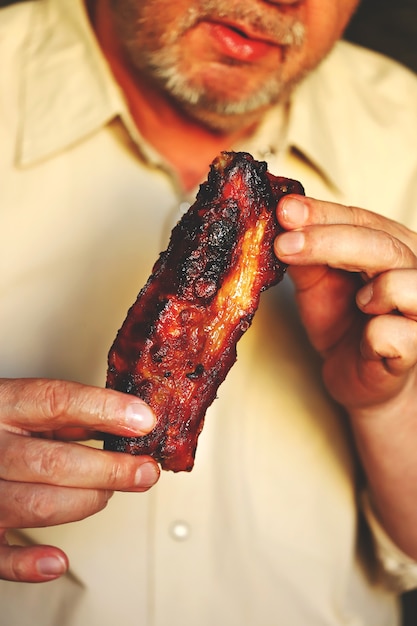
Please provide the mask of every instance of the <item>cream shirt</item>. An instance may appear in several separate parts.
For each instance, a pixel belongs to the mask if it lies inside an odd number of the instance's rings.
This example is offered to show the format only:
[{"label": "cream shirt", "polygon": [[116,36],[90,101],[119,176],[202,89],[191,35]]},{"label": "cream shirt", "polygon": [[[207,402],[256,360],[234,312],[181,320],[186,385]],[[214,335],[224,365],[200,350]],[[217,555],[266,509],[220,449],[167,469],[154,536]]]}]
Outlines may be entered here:
[{"label": "cream shirt", "polygon": [[[400,581],[403,569],[412,580],[414,567],[381,536],[382,561],[378,566],[369,530],[358,506],[361,484],[347,424],[322,387],[319,362],[308,345],[292,299],[292,288],[288,276],[280,286],[266,293],[252,327],[238,345],[238,360],[209,411],[199,443],[194,470],[188,474],[163,473],[159,484],[146,494],[116,494],[104,512],[79,523],[28,531],[25,539],[60,545],[70,556],[72,573],[57,581],[41,585],[0,582],[0,626],[18,626],[235,626],[395,626],[398,622],[396,597],[382,581],[386,573]],[[98,49],[79,0],[35,0],[0,10],[0,316],[1,376],[59,376],[103,386],[107,352],[120,325],[186,203],[191,202],[168,167],[134,129],[122,97]],[[270,171],[301,180],[308,195],[370,208],[417,228],[417,83],[414,76],[379,56],[342,43],[296,91],[284,135],[279,111],[272,112],[252,139],[236,147],[268,161]]]}]

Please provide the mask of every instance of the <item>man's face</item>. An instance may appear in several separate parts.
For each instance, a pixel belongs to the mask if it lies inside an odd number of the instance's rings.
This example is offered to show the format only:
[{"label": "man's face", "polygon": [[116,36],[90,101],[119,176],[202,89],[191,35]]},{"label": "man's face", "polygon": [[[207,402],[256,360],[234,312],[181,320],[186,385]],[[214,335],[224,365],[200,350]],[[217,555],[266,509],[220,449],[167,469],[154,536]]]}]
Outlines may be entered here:
[{"label": "man's face", "polygon": [[169,95],[196,119],[221,128],[246,115],[259,111],[285,97],[291,88],[325,56],[342,33],[359,0],[111,0],[118,37],[134,68]]}]

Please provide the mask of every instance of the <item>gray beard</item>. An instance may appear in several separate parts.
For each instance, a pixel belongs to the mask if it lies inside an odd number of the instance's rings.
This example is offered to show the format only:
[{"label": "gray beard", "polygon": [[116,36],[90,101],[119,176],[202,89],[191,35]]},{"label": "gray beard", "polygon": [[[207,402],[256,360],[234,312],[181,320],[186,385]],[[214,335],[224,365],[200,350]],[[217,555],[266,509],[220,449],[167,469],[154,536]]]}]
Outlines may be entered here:
[{"label": "gray beard", "polygon": [[239,100],[232,101],[214,97],[212,93],[203,87],[197,87],[191,84],[183,74],[178,70],[176,65],[171,62],[164,64],[164,59],[159,60],[157,52],[152,60],[154,73],[153,75],[158,85],[176,101],[181,104],[186,106],[188,111],[193,110],[204,110],[208,113],[229,117],[246,115],[277,102],[282,94],[284,86],[278,75],[270,78],[257,92]]},{"label": "gray beard", "polygon": [[[160,89],[175,101],[178,106],[194,119],[218,131],[230,130],[241,125],[243,120],[256,118],[263,110],[280,101],[284,100],[292,86],[283,81],[278,66],[276,74],[272,75],[252,94],[233,100],[224,98],[201,85],[197,85],[181,71],[181,54],[177,44],[179,34],[183,33],[193,26],[203,17],[211,17],[220,18],[224,15],[231,19],[246,21],[255,25],[257,29],[284,47],[284,55],[290,47],[296,48],[303,44],[305,33],[304,25],[298,21],[289,22],[277,18],[267,21],[256,11],[243,4],[233,9],[220,10],[219,5],[225,5],[224,0],[200,0],[187,12],[178,28],[175,32],[166,34],[164,48],[155,49],[139,48],[136,29],[131,38],[126,31],[133,15],[124,24],[124,40],[133,65],[142,72]],[[119,0],[113,0],[113,5],[117,5]]]}]

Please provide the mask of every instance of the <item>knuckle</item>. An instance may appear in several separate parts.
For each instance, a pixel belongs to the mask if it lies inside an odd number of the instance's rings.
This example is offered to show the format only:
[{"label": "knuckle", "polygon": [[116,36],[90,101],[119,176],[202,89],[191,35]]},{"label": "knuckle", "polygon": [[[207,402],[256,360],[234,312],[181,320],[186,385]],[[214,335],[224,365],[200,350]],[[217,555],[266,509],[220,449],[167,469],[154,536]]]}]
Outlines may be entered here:
[{"label": "knuckle", "polygon": [[346,210],[350,213],[352,223],[355,225],[360,226],[366,226],[366,225],[368,221],[368,217],[365,212],[361,210],[357,207],[351,205],[347,205],[349,206],[346,206]]},{"label": "knuckle", "polygon": [[352,220],[352,224],[357,226],[374,229],[379,227],[381,230],[386,231],[386,218],[378,214],[356,206],[349,205],[345,208],[349,211]]},{"label": "knuckle", "polygon": [[129,477],[130,472],[128,471],[125,463],[119,462],[113,462],[111,466],[108,475],[107,482],[109,489],[116,489],[121,486],[125,485]]},{"label": "knuckle", "polygon": [[25,502],[25,518],[30,519],[31,527],[46,527],[55,525],[57,521],[62,522],[70,522],[79,521],[88,517],[104,509],[108,502],[108,498],[105,491],[92,489],[80,489],[69,493],[65,493],[60,490],[46,491],[40,489],[38,490],[33,490]]},{"label": "knuckle", "polygon": [[25,561],[21,558],[21,554],[19,548],[11,549],[9,568],[10,571],[7,578],[18,582],[23,582],[27,580],[27,567]]},{"label": "knuckle", "polygon": [[54,418],[59,418],[67,413],[71,400],[71,393],[68,385],[64,381],[49,380],[45,380],[39,384],[38,397],[41,409],[45,417]]},{"label": "knuckle", "polygon": [[97,512],[102,510],[106,507],[111,496],[113,492],[111,491],[98,491],[96,492],[95,501],[95,509]]},{"label": "knuckle", "polygon": [[92,489],[84,489],[79,491],[71,511],[71,521],[80,521],[104,509],[108,503],[109,497],[108,492],[104,490]]},{"label": "knuckle", "polygon": [[388,235],[388,239],[389,253],[395,267],[408,267],[410,263],[410,249],[395,237]]},{"label": "knuckle", "polygon": [[72,490],[68,493],[61,490],[54,490],[45,492],[41,489],[32,493],[27,504],[27,515],[31,522],[31,526],[38,527],[54,526],[59,520],[59,523],[80,521],[102,510],[107,506],[108,498],[105,491],[96,489],[82,489]]},{"label": "knuckle", "polygon": [[24,452],[22,460],[30,475],[34,476],[47,482],[52,482],[51,479],[57,480],[63,472],[63,468],[67,467],[65,473],[71,475],[71,469],[69,466],[67,449],[66,445],[55,442],[51,446],[49,442],[41,442],[38,440],[33,440],[33,445],[28,445],[24,447]]},{"label": "knuckle", "polygon": [[11,468],[15,467],[16,461],[16,451],[13,446],[4,445],[0,445],[0,478],[6,479],[10,473]]},{"label": "knuckle", "polygon": [[33,489],[30,493],[26,495],[25,507],[26,509],[26,514],[31,521],[31,524],[36,527],[41,526],[48,526],[53,524],[57,510],[57,502],[55,498],[45,493],[44,489]]},{"label": "knuckle", "polygon": [[96,392],[93,399],[95,404],[93,408],[96,419],[99,426],[102,425],[104,426],[108,420],[109,416],[114,416],[116,412],[115,399],[114,394],[108,392],[111,390],[106,389],[104,395],[100,389],[100,396],[98,396]]},{"label": "knuckle", "polygon": [[[352,205],[345,205],[344,208],[345,214],[343,217],[343,222],[350,224],[353,226],[364,228],[375,228],[379,223],[379,217],[378,215],[359,207]],[[382,231],[382,225],[381,228]]]}]

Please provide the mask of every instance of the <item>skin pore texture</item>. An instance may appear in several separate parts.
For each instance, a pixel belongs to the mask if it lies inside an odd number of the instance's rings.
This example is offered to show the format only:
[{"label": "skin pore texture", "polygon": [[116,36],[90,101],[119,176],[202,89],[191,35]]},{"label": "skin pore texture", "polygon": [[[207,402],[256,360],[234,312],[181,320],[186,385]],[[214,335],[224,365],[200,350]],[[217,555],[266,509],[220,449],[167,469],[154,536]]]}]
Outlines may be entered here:
[{"label": "skin pore texture", "polygon": [[[89,3],[90,15],[100,43],[115,75],[125,93],[136,124],[144,136],[177,170],[185,188],[192,188],[204,175],[211,160],[218,152],[252,131],[266,109],[279,102],[285,105],[292,89],[330,50],[343,31],[359,1],[309,0],[303,1],[285,0],[281,2],[258,0],[180,0],[174,3],[167,0],[97,0]],[[190,149],[199,156],[189,164]],[[187,142],[182,141],[187,132]]]}]

